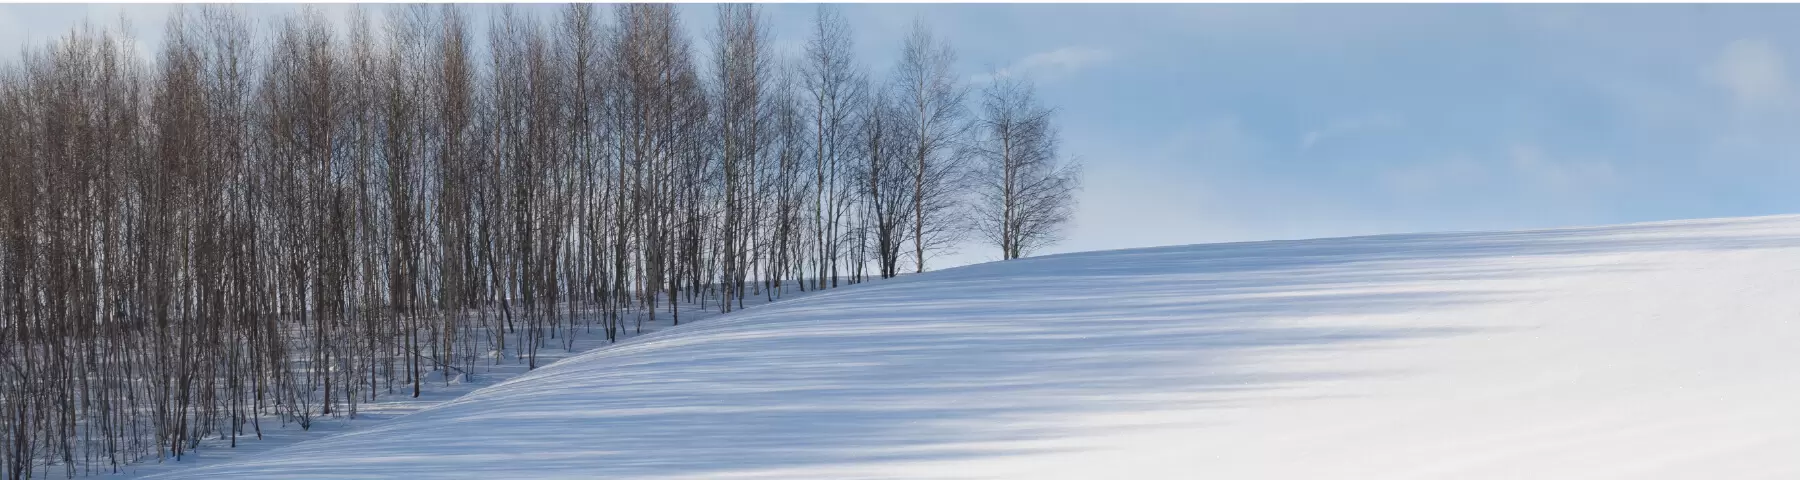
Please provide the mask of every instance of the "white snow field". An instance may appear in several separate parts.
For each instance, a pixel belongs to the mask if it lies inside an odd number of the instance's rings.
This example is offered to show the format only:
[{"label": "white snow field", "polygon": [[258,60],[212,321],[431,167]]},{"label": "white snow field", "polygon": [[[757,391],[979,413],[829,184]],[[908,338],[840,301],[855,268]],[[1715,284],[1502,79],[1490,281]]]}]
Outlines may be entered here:
[{"label": "white snow field", "polygon": [[1800,478],[1800,216],[1781,216],[1501,233],[1424,234],[1186,246],[1070,254],[969,266],[821,293],[686,324],[576,356],[448,402],[373,426],[167,475],[201,478],[666,478],[1373,478],[1388,479],[1583,478]]},{"label": "white snow field", "polygon": [[[446,370],[424,372],[420,397],[410,397],[410,384],[397,385],[392,393],[380,392],[373,401],[357,405],[353,419],[345,416],[343,407],[334,415],[314,414],[310,428],[305,429],[276,415],[266,415],[260,419],[262,427],[260,438],[248,435],[238,438],[234,448],[228,438],[211,437],[201,440],[198,448],[188,451],[181,459],[148,457],[122,467],[111,477],[122,478],[152,476],[259,455],[269,450],[325,436],[373,426],[462,396],[474,390],[507,380],[530,371],[516,343],[503,351],[496,351],[487,331],[478,329],[475,336],[478,347],[489,351],[488,359],[467,372],[457,372],[445,379]],[[609,346],[594,311],[577,312],[591,328],[582,328],[573,338],[547,339],[537,352],[537,362],[548,364],[588,351]],[[628,311],[623,314],[623,328],[618,332],[623,340],[671,327],[674,319],[667,313],[667,303],[659,303],[659,315],[650,319],[640,311]],[[703,302],[693,302],[681,297],[679,304],[681,322],[703,321],[719,314],[716,299],[709,297]],[[743,304],[749,306],[804,297],[814,292],[797,290],[797,285],[788,284],[779,292],[760,290],[745,298]],[[57,478],[65,476],[60,467],[42,469],[33,477]],[[514,341],[520,337],[509,335]]]}]

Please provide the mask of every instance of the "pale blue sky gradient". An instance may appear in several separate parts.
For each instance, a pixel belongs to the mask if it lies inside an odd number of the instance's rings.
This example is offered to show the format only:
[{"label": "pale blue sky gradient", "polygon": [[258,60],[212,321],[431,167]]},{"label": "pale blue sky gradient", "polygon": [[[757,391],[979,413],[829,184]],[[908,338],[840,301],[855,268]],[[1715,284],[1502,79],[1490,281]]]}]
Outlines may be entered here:
[{"label": "pale blue sky gradient", "polygon": [[[911,21],[921,17],[960,52],[960,66],[972,82],[1000,68],[1035,78],[1044,100],[1057,107],[1067,152],[1085,160],[1087,188],[1069,240],[1050,252],[1225,241],[1420,231],[1529,228],[1703,217],[1785,213],[1800,210],[1800,88],[1789,65],[1800,50],[1800,5],[945,5],[841,5],[854,30],[861,62],[879,75],[892,65]],[[145,50],[154,52],[168,5],[0,5],[0,50],[8,59],[26,42],[39,45],[87,16],[111,23],[121,12],[134,17]],[[779,49],[798,50],[814,5],[766,5]],[[713,24],[711,5],[682,5],[684,19],[701,51]],[[971,245],[950,264],[998,258],[991,248]],[[246,6],[264,19],[293,6]],[[327,14],[341,16],[348,6],[326,5]],[[487,6],[469,6],[483,24]]]}]

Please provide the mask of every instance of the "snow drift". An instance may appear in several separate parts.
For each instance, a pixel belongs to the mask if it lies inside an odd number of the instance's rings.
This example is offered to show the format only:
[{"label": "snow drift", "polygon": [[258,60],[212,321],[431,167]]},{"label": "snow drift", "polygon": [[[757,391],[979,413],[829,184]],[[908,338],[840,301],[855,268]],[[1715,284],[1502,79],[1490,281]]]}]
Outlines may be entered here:
[{"label": "snow drift", "polygon": [[1187,246],[1070,254],[970,266],[820,293],[677,327],[568,359],[447,403],[368,428],[290,446],[230,463],[172,472],[172,476],[332,478],[755,477],[780,478],[1797,478],[1800,473],[1800,264],[1800,217],[1763,217],[1505,233],[1425,234]]}]

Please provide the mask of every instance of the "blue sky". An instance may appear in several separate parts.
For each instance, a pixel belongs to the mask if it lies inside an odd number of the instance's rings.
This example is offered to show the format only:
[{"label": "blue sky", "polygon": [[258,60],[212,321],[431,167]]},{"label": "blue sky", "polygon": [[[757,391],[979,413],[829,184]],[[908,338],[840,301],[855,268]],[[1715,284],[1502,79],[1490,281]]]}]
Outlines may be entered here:
[{"label": "blue sky", "polygon": [[[892,65],[911,21],[920,17],[954,45],[970,82],[999,68],[1035,78],[1045,101],[1058,107],[1066,151],[1084,160],[1087,185],[1070,239],[1050,252],[1207,242],[1419,231],[1526,228],[1800,212],[1800,90],[1791,61],[1800,48],[1800,5],[842,5],[855,30],[861,62],[879,75]],[[87,17],[110,21],[122,13],[135,17],[138,38],[154,51],[167,6],[0,5],[0,49],[8,58],[26,42],[39,44]],[[779,49],[798,50],[814,5],[766,5]],[[682,5],[685,20],[698,46],[711,26],[712,6]],[[951,264],[998,257],[991,249],[971,246]],[[289,6],[247,6],[258,15],[293,9]],[[340,15],[346,7],[332,4],[327,14]]]}]

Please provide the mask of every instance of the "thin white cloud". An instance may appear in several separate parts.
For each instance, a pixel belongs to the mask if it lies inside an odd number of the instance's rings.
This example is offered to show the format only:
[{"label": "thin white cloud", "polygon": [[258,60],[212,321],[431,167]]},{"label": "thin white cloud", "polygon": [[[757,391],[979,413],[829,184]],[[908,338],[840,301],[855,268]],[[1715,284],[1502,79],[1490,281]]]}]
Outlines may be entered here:
[{"label": "thin white cloud", "polygon": [[1068,74],[1111,59],[1114,55],[1108,50],[1098,48],[1074,46],[1076,47],[1065,47],[1050,51],[1032,54],[1012,64],[989,73],[975,75],[972,81],[976,83],[985,83],[994,79],[1018,75],[1041,79],[1049,77]]},{"label": "thin white cloud", "polygon": [[1305,151],[1310,149],[1321,142],[1358,133],[1394,129],[1402,127],[1404,122],[1397,116],[1384,113],[1379,113],[1341,119],[1330,123],[1323,127],[1312,130],[1303,135],[1300,142],[1300,150]]},{"label": "thin white cloud", "polygon": [[1793,100],[1792,91],[1785,70],[1783,55],[1775,45],[1765,40],[1753,39],[1738,39],[1725,46],[1714,63],[1705,69],[1705,76],[1716,85],[1726,90],[1733,98],[1739,107],[1753,109],[1777,108],[1786,106]]}]

